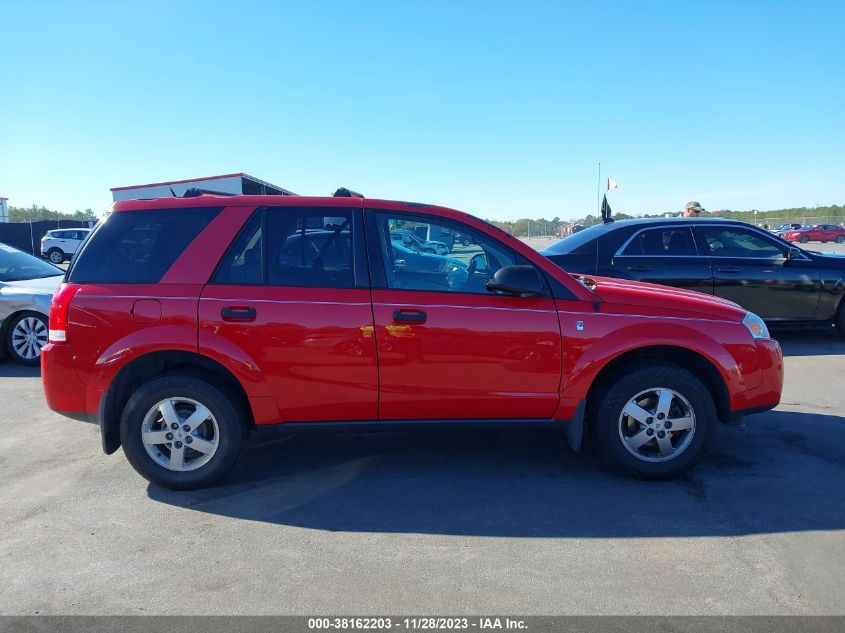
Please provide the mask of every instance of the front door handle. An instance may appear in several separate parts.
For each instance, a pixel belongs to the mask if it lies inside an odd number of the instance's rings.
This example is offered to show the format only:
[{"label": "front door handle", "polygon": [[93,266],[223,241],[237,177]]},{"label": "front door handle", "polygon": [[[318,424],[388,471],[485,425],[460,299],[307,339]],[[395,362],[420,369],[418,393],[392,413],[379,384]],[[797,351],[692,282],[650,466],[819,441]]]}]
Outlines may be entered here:
[{"label": "front door handle", "polygon": [[426,322],[427,318],[426,312],[422,310],[408,310],[398,309],[393,311],[393,320],[397,322],[414,323],[420,324]]},{"label": "front door handle", "polygon": [[646,265],[631,265],[627,267],[628,272],[629,271],[636,272],[645,272],[650,270],[650,267]]},{"label": "front door handle", "polygon": [[718,272],[729,273],[736,273],[741,271],[741,269],[737,267],[731,266],[727,266],[725,267],[716,268]]},{"label": "front door handle", "polygon": [[240,307],[230,306],[221,309],[221,317],[224,321],[233,322],[247,322],[255,320],[257,314],[255,308],[247,307]]}]

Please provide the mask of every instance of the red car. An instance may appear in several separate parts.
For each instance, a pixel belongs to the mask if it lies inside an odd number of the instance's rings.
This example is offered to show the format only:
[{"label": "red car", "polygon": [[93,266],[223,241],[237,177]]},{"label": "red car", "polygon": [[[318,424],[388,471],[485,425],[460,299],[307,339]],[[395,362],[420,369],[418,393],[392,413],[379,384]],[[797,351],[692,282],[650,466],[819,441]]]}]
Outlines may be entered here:
[{"label": "red car", "polygon": [[[637,476],[662,479],[685,471],[700,457],[717,422],[777,406],[782,388],[782,354],[761,319],[728,301],[697,293],[637,282],[571,276],[514,237],[470,215],[431,205],[347,197],[200,196],[189,198],[118,202],[75,258],[50,308],[49,342],[42,350],[43,385],[49,407],[70,417],[98,423],[107,455],[121,447],[134,468],[151,482],[179,489],[207,486],[232,468],[250,430],[280,423],[294,427],[344,423],[381,430],[413,423],[504,423],[561,428],[577,451],[584,432],[592,434],[599,452],[609,463]],[[390,238],[395,228],[466,235],[474,246],[446,256],[412,252]]]},{"label": "red car", "polygon": [[806,243],[810,241],[830,242],[845,243],[845,228],[836,225],[828,224],[816,224],[798,229],[789,230],[783,233],[782,237],[788,241],[795,242]]}]

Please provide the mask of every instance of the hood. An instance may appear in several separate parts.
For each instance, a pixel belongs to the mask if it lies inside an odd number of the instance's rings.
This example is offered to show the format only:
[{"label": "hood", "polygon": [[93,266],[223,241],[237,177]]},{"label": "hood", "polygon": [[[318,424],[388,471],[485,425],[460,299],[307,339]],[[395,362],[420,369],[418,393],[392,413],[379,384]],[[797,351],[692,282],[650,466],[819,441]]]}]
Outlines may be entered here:
[{"label": "hood", "polygon": [[715,318],[738,322],[744,318],[746,310],[733,302],[708,294],[648,283],[613,278],[589,276],[596,284],[593,290],[601,301],[614,304],[640,307],[657,311],[668,316],[678,316]]},{"label": "hood", "polygon": [[44,278],[40,278],[15,281],[0,281],[0,289],[6,289],[7,292],[11,291],[17,294],[42,294],[53,295],[64,278],[63,274]]}]

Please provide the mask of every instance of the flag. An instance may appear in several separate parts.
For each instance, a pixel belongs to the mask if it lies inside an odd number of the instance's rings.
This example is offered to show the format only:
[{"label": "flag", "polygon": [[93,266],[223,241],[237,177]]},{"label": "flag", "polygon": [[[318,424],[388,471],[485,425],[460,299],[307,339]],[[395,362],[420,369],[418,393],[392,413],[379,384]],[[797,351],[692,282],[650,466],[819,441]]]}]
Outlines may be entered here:
[{"label": "flag", "polygon": [[601,206],[601,216],[603,223],[613,222],[611,209],[607,201],[606,195],[604,195]]},{"label": "flag", "polygon": [[608,177],[607,182],[607,189],[608,191],[618,189],[618,183],[614,180]]}]

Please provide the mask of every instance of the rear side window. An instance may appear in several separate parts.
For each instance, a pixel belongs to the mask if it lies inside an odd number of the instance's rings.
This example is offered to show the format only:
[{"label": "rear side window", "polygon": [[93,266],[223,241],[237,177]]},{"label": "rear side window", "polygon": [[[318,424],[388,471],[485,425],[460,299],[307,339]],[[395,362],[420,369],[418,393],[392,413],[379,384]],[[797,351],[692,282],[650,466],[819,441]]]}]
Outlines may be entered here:
[{"label": "rear side window", "polygon": [[627,256],[697,256],[697,251],[691,230],[688,226],[683,228],[658,228],[640,231],[629,243],[621,254]]},{"label": "rear side window", "polygon": [[70,269],[68,279],[72,283],[157,283],[185,249],[219,212],[221,208],[188,208],[184,209],[163,209],[112,213],[95,231]]},{"label": "rear side window", "polygon": [[262,285],[292,287],[355,288],[355,258],[354,247],[355,231],[351,209],[316,209],[266,208],[255,214],[240,232],[221,261],[213,280],[216,284],[239,285]]}]

